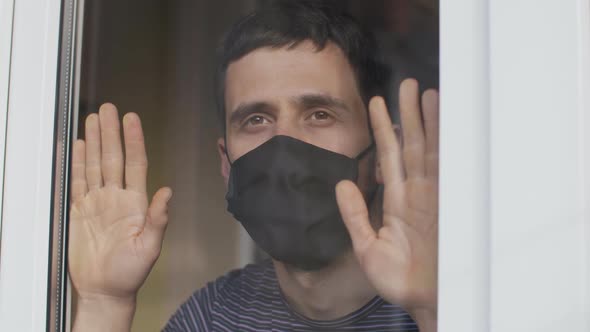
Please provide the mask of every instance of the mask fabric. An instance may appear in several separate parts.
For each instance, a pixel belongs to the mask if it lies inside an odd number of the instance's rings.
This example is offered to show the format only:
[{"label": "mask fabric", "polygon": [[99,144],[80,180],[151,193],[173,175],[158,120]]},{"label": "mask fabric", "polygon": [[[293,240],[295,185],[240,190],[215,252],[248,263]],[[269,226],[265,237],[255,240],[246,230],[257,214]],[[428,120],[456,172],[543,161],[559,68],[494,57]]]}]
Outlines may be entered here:
[{"label": "mask fabric", "polygon": [[243,226],[256,243],[274,259],[304,270],[317,270],[327,265],[351,247],[351,239],[341,217],[336,200],[335,187],[338,182],[346,179],[356,182],[358,175],[358,161],[373,147],[373,143],[354,159],[304,142],[288,136],[275,136],[241,157],[231,164],[227,196],[228,210]]}]

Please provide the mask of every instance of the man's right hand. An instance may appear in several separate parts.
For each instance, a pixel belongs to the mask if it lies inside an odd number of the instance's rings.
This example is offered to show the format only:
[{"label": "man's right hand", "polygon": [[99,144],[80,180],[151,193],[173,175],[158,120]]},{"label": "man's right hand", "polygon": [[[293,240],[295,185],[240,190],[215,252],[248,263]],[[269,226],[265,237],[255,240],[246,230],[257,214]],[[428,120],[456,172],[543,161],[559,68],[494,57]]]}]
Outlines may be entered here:
[{"label": "man's right hand", "polygon": [[[164,233],[167,223],[167,205],[172,193],[170,188],[165,187],[158,190],[149,205],[146,190],[147,162],[143,134],[139,117],[133,113],[126,114],[123,121],[125,157],[122,150],[120,127],[117,110],[113,104],[103,104],[98,114],[92,114],[86,119],[85,140],[77,140],[73,146],[71,187],[72,201],[70,213],[69,262],[70,277],[78,294],[79,312],[88,321],[101,321],[112,330],[121,325],[108,319],[117,319],[117,313],[108,313],[120,306],[121,316],[133,316],[136,294],[148,275],[160,253]],[[88,325],[79,321],[83,317],[76,317],[75,330]],[[102,314],[104,308],[110,308]]]}]

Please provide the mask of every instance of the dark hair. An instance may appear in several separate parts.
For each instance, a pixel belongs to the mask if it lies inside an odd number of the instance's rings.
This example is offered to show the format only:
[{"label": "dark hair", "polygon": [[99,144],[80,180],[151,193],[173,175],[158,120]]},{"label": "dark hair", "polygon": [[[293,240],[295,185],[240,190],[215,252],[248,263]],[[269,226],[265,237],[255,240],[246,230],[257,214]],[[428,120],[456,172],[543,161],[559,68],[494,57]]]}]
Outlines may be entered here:
[{"label": "dark hair", "polygon": [[390,74],[390,68],[381,61],[376,41],[373,35],[337,6],[326,1],[314,0],[276,0],[239,20],[231,29],[222,42],[219,57],[220,61],[217,72],[216,97],[220,119],[225,133],[225,102],[224,98],[226,73],[228,66],[254,50],[264,47],[280,48],[284,47],[293,48],[303,41],[309,40],[314,43],[318,52],[324,49],[329,42],[336,44],[343,52],[354,70],[359,90],[365,104],[375,95],[387,96],[386,90]]}]

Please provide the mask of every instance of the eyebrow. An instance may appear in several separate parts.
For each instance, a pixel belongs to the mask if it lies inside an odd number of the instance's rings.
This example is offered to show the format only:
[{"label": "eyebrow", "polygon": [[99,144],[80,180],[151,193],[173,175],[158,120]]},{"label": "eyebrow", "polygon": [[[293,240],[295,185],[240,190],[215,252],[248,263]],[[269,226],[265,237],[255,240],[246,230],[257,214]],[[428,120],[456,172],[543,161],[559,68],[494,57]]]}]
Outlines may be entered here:
[{"label": "eyebrow", "polygon": [[229,124],[233,124],[238,123],[247,117],[252,114],[259,113],[268,113],[271,108],[271,105],[265,102],[254,102],[250,103],[244,103],[237,106],[235,110],[231,112],[229,120]]},{"label": "eyebrow", "polygon": [[310,109],[318,107],[334,108],[339,109],[349,112],[352,111],[347,104],[342,100],[338,98],[333,97],[329,95],[320,93],[313,94],[306,94],[295,97],[293,99],[294,102],[303,109]]}]

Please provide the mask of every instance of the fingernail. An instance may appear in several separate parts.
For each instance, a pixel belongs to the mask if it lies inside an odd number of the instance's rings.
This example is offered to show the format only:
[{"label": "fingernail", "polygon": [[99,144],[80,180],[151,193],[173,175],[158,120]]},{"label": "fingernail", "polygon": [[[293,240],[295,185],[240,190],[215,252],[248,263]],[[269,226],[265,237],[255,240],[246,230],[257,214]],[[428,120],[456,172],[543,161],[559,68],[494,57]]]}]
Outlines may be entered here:
[{"label": "fingernail", "polygon": [[129,114],[131,113],[128,113],[124,115],[123,119],[123,123],[126,124],[130,124]]}]

